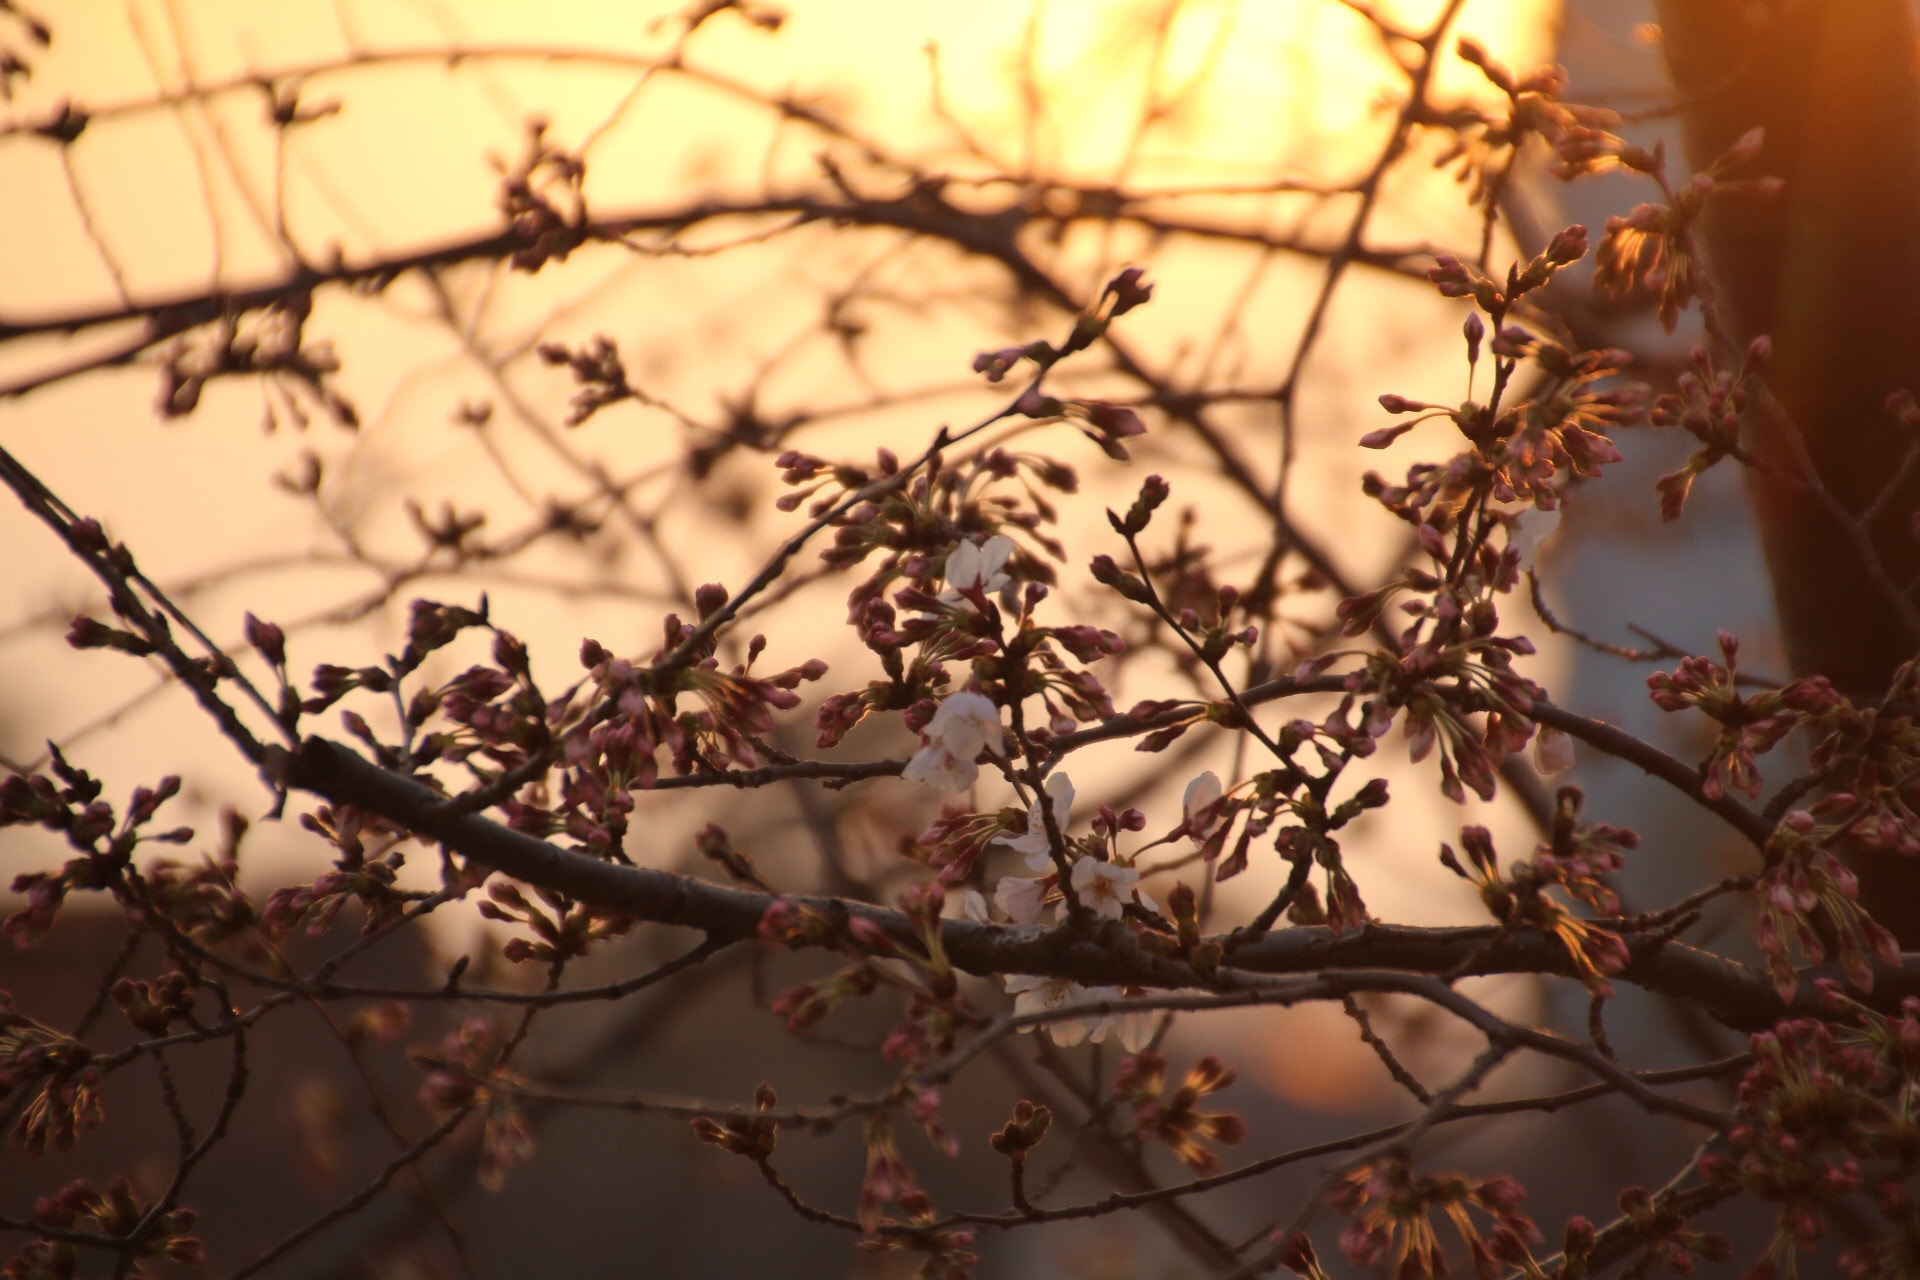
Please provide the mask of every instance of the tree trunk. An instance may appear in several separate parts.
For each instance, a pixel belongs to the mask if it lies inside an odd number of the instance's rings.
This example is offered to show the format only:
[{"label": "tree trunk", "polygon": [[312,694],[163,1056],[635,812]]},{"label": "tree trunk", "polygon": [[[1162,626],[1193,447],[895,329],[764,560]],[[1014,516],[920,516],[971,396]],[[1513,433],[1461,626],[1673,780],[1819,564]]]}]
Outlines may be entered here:
[{"label": "tree trunk", "polygon": [[[1894,669],[1920,647],[1910,623],[1920,560],[1913,521],[1920,502],[1920,476],[1908,475],[1893,493],[1884,493],[1916,438],[1884,408],[1889,393],[1920,386],[1920,85],[1916,85],[1916,30],[1908,0],[1659,0],[1659,13],[1691,162],[1702,168],[1756,124],[1767,131],[1755,172],[1785,179],[1785,191],[1771,198],[1742,194],[1711,202],[1702,230],[1703,247],[1728,327],[1742,340],[1764,332],[1774,339],[1769,383],[1778,405],[1756,412],[1749,445],[1772,473],[1750,472],[1750,486],[1791,664],[1798,673],[1822,672],[1851,697],[1878,697]],[[1920,862],[1880,853],[1856,860],[1867,905],[1911,950],[1920,946]],[[1850,514],[1880,508],[1867,530],[1881,571],[1872,571],[1852,529],[1796,478],[1806,473],[1795,431],[1824,488]]]}]

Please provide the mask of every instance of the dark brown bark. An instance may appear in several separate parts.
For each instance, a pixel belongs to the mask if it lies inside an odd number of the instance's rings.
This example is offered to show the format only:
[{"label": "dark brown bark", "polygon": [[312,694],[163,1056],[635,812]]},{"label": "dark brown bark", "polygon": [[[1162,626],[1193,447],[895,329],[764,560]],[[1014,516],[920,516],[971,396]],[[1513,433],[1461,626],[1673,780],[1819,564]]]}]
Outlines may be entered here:
[{"label": "dark brown bark", "polygon": [[[1852,697],[1877,697],[1894,669],[1919,648],[1911,621],[1920,558],[1912,523],[1920,498],[1920,476],[1910,475],[1888,493],[1914,438],[1885,411],[1889,393],[1920,386],[1920,106],[1914,17],[1906,0],[1769,0],[1661,0],[1659,11],[1691,162],[1702,168],[1749,128],[1764,126],[1767,138],[1756,171],[1785,179],[1779,196],[1732,195],[1708,207],[1702,244],[1726,324],[1738,339],[1771,333],[1775,352],[1768,383],[1777,402],[1756,412],[1750,445],[1767,469],[1752,473],[1751,494],[1773,581],[1789,659],[1797,673],[1824,673]],[[1868,904],[1910,949],[1920,945],[1920,863],[1879,854],[1858,861]],[[1878,511],[1866,528],[1873,555],[1864,554],[1859,531],[1836,514],[1834,503],[1852,514]],[[1809,459],[1831,501],[1802,482]]]}]

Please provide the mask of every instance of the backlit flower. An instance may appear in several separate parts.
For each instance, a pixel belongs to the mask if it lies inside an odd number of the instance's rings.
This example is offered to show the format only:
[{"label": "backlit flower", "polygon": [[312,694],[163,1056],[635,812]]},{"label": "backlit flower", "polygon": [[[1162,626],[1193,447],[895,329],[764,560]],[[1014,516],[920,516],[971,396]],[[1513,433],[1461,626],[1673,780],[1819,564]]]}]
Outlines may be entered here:
[{"label": "backlit flower", "polygon": [[1034,878],[1009,876],[1000,880],[994,894],[994,902],[1013,924],[1029,924],[1038,922],[1044,896],[1042,881]]},{"label": "backlit flower", "polygon": [[[1003,980],[1007,991],[1015,996],[1014,1016],[1063,1012],[1082,1005],[1118,999],[1121,993],[1114,987],[1084,987],[1067,979],[1008,974]],[[1046,1023],[1047,1034],[1061,1047],[1071,1047],[1087,1040],[1098,1043],[1104,1040],[1115,1022],[1111,1016],[1092,1015],[1078,1018],[1062,1018]],[[1020,1029],[1030,1032],[1031,1026]]]},{"label": "backlit flower", "polygon": [[1519,512],[1509,530],[1508,546],[1519,553],[1518,569],[1524,572],[1534,572],[1541,548],[1556,536],[1560,530],[1561,512],[1557,504],[1552,510],[1544,510],[1536,506],[1530,506]]},{"label": "backlit flower", "polygon": [[951,755],[971,761],[985,748],[998,753],[1004,751],[1004,735],[999,716],[999,709],[984,695],[972,691],[952,694],[942,702],[927,725],[926,736],[940,743]]},{"label": "backlit flower", "polygon": [[948,553],[945,574],[949,589],[940,596],[943,601],[958,602],[961,592],[975,588],[990,595],[1008,585],[1012,579],[1002,570],[1016,547],[1012,539],[1004,535],[994,535],[981,544],[962,540]]},{"label": "backlit flower", "polygon": [[978,768],[972,759],[962,759],[953,755],[939,742],[923,742],[903,770],[901,775],[906,781],[929,786],[937,790],[952,792],[965,792],[978,777]]},{"label": "backlit flower", "polygon": [[1084,856],[1073,865],[1072,885],[1081,902],[1096,914],[1108,918],[1119,919],[1140,878],[1138,870]]},{"label": "backlit flower", "polygon": [[1570,736],[1561,731],[1542,726],[1537,731],[1533,746],[1533,755],[1535,766],[1543,775],[1552,776],[1570,769],[1575,762],[1573,742]]},{"label": "backlit flower", "polygon": [[1189,837],[1195,845],[1202,844],[1218,821],[1218,815],[1206,812],[1224,795],[1220,779],[1211,771],[1206,771],[1192,779],[1185,790],[1183,797],[1183,814]]},{"label": "backlit flower", "polygon": [[[1007,842],[1010,847],[1026,856],[1027,865],[1033,871],[1043,873],[1052,866],[1045,822],[1040,802],[1037,796],[1030,805],[1026,833]],[[1073,786],[1066,772],[1055,772],[1046,779],[1044,786],[1051,805],[1054,822],[1063,836],[1070,824],[1074,795]]]},{"label": "backlit flower", "polygon": [[982,750],[1004,751],[1004,736],[997,708],[986,696],[968,691],[950,695],[936,710],[923,734],[921,745],[902,772],[903,779],[953,793],[967,790],[978,777],[976,758]]}]

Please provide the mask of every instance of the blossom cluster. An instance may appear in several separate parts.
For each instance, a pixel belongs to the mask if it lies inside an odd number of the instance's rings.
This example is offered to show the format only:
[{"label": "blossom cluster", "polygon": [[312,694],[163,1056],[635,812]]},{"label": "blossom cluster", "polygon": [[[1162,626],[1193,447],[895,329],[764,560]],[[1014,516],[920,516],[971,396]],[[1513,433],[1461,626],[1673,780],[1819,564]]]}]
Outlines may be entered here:
[{"label": "blossom cluster", "polygon": [[1475,1178],[1459,1174],[1424,1175],[1415,1173],[1403,1157],[1391,1157],[1358,1165],[1343,1175],[1328,1198],[1330,1205],[1350,1219],[1339,1240],[1347,1259],[1361,1265],[1388,1264],[1390,1274],[1410,1280],[1437,1280],[1450,1274],[1446,1247],[1435,1220],[1447,1224],[1471,1256],[1476,1274],[1488,1280],[1532,1259],[1527,1245],[1541,1237],[1531,1218],[1520,1209],[1526,1191],[1508,1177]]},{"label": "blossom cluster", "polygon": [[1749,1275],[1792,1275],[1796,1251],[1817,1247],[1838,1215],[1853,1213],[1853,1194],[1867,1190],[1891,1231],[1877,1242],[1850,1245],[1839,1261],[1851,1280],[1886,1280],[1911,1273],[1920,1256],[1916,1211],[1920,1193],[1920,999],[1908,996],[1894,1015],[1879,1014],[1845,993],[1837,983],[1822,979],[1819,998],[1831,1018],[1793,1018],[1751,1037],[1753,1063],[1739,1083],[1740,1119],[1727,1135],[1727,1149],[1702,1157],[1701,1174],[1713,1185],[1736,1188],[1779,1204],[1775,1235],[1764,1261]]}]

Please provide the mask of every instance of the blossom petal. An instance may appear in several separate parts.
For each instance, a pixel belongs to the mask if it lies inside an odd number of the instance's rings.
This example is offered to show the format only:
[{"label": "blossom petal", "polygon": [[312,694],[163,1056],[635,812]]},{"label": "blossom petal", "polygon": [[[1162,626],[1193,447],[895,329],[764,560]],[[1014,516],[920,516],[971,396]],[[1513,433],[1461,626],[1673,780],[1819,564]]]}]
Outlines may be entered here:
[{"label": "blossom petal", "polygon": [[1042,881],[1033,878],[1009,876],[1000,880],[994,893],[994,902],[1012,923],[1029,924],[1038,923],[1044,896]]},{"label": "blossom petal", "polygon": [[[1052,864],[1044,817],[1037,797],[1030,805],[1025,833],[1007,842],[1011,848],[1025,855],[1028,867],[1037,873],[1043,873],[1050,869]],[[1070,824],[1075,792],[1069,777],[1063,770],[1049,775],[1044,785],[1051,804],[1056,826],[1064,836]]]},{"label": "blossom petal", "polygon": [[984,569],[982,549],[975,543],[963,540],[955,545],[946,558],[945,575],[949,586],[957,590],[965,590],[981,585],[987,575]]},{"label": "blossom petal", "polygon": [[963,758],[954,755],[938,742],[925,742],[908,762],[901,775],[904,780],[932,787],[938,790],[958,793],[967,791],[978,777],[978,768],[971,757]]},{"label": "blossom petal", "polygon": [[1090,857],[1083,857],[1074,864],[1072,875],[1073,886],[1082,903],[1096,914],[1113,919],[1121,918],[1126,902],[1130,900],[1141,875],[1137,870]]},{"label": "blossom petal", "polygon": [[971,692],[959,692],[951,695],[940,704],[926,727],[926,736],[941,745],[953,756],[970,762],[984,749],[991,749],[997,754],[1004,752],[1004,735],[997,706],[982,694]]}]

